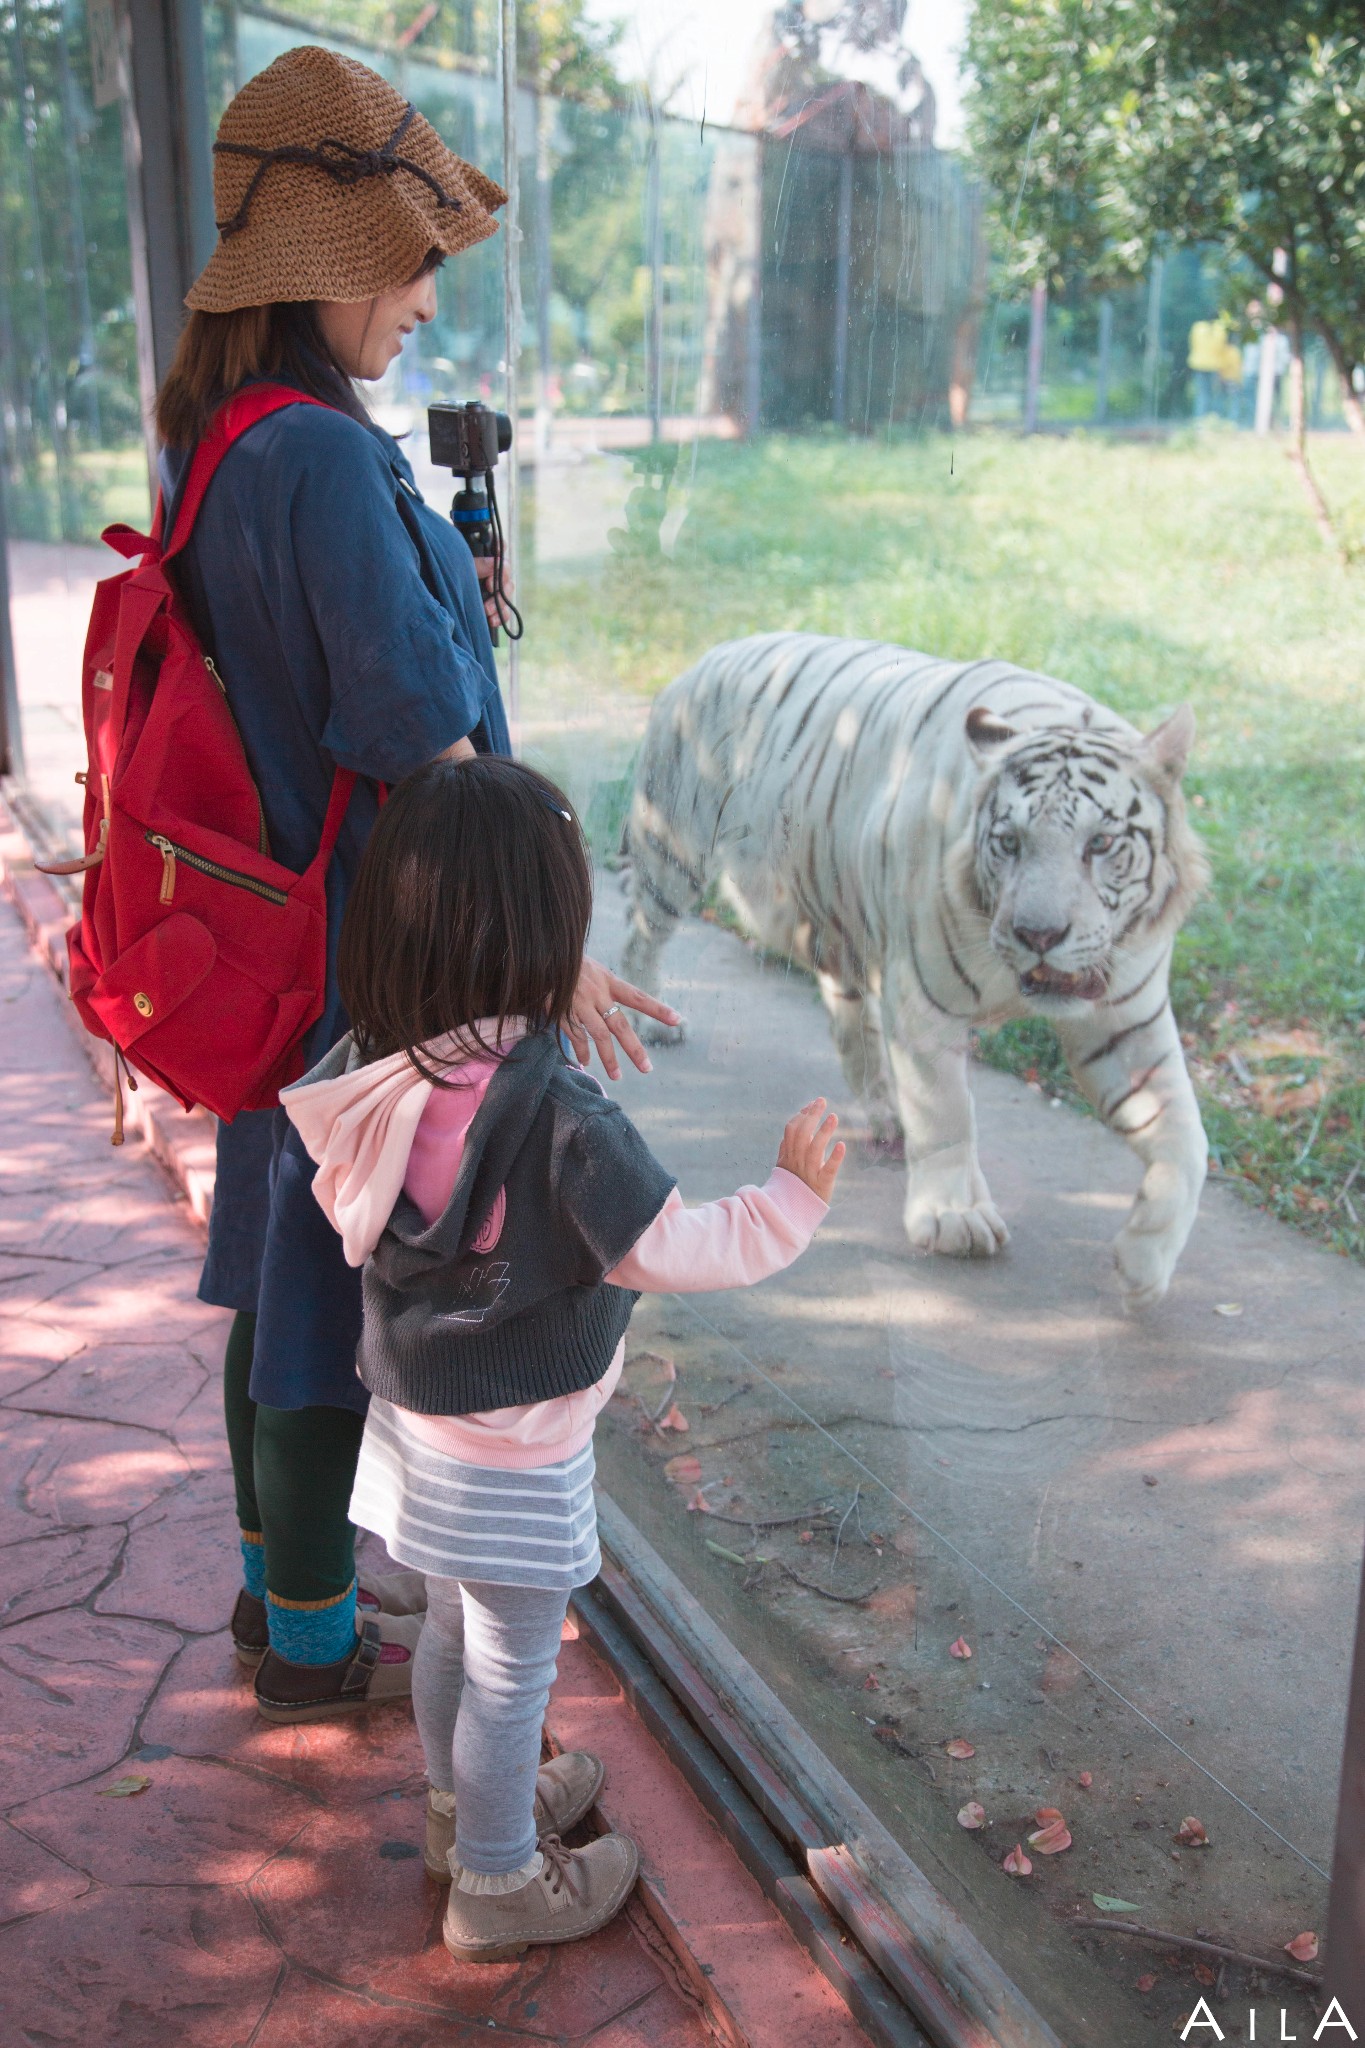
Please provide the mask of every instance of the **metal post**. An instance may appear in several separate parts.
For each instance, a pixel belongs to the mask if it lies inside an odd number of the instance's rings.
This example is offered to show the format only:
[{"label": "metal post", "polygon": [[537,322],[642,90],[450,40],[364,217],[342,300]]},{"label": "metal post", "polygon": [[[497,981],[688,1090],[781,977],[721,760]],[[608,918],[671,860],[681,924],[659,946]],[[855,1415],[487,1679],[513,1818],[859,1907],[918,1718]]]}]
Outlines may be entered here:
[{"label": "metal post", "polygon": [[1096,424],[1104,424],[1107,420],[1112,347],[1113,305],[1111,298],[1106,294],[1100,299],[1096,396],[1094,418]]},{"label": "metal post", "polygon": [[1024,434],[1032,434],[1038,429],[1044,358],[1047,308],[1047,287],[1045,282],[1037,282],[1031,289],[1023,428]]},{"label": "metal post", "polygon": [[1279,351],[1279,329],[1269,326],[1263,333],[1260,345],[1254,421],[1254,431],[1259,435],[1267,435],[1271,430],[1275,402],[1277,375],[1277,358]]},{"label": "metal post", "polygon": [[1336,1998],[1358,2034],[1365,2034],[1365,1578],[1362,1574],[1361,1594],[1349,1695],[1327,1931],[1324,1987],[1330,1997]]},{"label": "metal post", "polygon": [[535,446],[537,463],[548,453],[551,432],[553,372],[551,318],[552,272],[552,143],[555,121],[555,101],[540,87],[536,95],[536,313],[538,370]]},{"label": "metal post", "polygon": [[837,224],[835,297],[833,345],[832,418],[837,425],[844,426],[847,420],[847,383],[849,343],[853,190],[853,157],[851,150],[840,158]]},{"label": "metal post", "polygon": [[763,257],[764,241],[763,220],[766,143],[760,138],[753,138],[755,176],[752,181],[753,221],[748,263],[749,279],[745,327],[744,414],[746,436],[752,438],[760,432],[762,417],[762,385]]},{"label": "metal post", "polygon": [[0,466],[0,774],[22,776],[24,765],[17,674],[11,626],[7,533],[4,502],[5,482],[3,466]]},{"label": "metal post", "polygon": [[[502,91],[503,181],[509,195],[504,216],[504,319],[505,406],[513,427],[508,467],[507,516],[507,568],[514,590],[519,585],[519,549],[520,483],[518,367],[521,350],[522,314],[520,268],[517,27],[516,0],[499,0],[499,49]],[[520,752],[520,695],[519,642],[512,640],[508,647],[508,710],[514,749]]]},{"label": "metal post", "polygon": [[661,204],[660,124],[657,108],[651,95],[649,105],[650,135],[648,147],[646,189],[646,250],[650,272],[650,302],[646,341],[647,396],[652,441],[657,443],[662,437],[663,387],[663,280]]},{"label": "metal post", "polygon": [[1153,423],[1158,417],[1160,393],[1161,333],[1164,268],[1164,258],[1160,255],[1153,255],[1150,267],[1143,373],[1145,417]]},{"label": "metal post", "polygon": [[198,0],[122,0],[120,38],[123,67],[123,132],[141,400],[147,427],[149,467],[155,492],[156,445],[152,419],[156,394],[174,355],[184,317],[183,296],[212,250],[215,235],[201,5]]}]

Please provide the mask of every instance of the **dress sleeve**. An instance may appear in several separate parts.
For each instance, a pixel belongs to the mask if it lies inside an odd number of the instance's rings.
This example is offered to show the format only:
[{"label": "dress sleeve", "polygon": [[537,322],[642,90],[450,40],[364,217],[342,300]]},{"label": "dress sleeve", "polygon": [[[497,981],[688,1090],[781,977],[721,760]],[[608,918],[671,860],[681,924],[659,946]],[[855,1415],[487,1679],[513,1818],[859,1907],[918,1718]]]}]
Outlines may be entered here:
[{"label": "dress sleeve", "polygon": [[437,600],[423,580],[418,549],[397,507],[396,494],[403,487],[377,438],[346,418],[312,414],[293,450],[292,478],[281,508],[288,530],[280,537],[294,558],[328,670],[331,703],[321,742],[338,764],[387,783],[400,780],[474,730],[497,683],[474,651],[457,637],[465,628]]},{"label": "dress sleeve", "polygon": [[731,1196],[687,1210],[676,1190],[630,1251],[606,1277],[610,1283],[643,1292],[697,1292],[745,1287],[786,1268],[804,1251],[829,1209],[797,1176],[777,1167],[763,1188],[746,1186]]}]

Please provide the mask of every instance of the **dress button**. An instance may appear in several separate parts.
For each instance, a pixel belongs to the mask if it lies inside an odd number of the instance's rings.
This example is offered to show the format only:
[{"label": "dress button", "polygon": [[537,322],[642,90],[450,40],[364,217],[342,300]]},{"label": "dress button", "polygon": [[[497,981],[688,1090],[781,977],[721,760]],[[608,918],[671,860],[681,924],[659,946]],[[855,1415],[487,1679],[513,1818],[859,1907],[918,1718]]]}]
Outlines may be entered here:
[{"label": "dress button", "polygon": [[146,993],[139,991],[133,997],[134,1007],[144,1018],[149,1017],[153,1014],[153,1002]]}]

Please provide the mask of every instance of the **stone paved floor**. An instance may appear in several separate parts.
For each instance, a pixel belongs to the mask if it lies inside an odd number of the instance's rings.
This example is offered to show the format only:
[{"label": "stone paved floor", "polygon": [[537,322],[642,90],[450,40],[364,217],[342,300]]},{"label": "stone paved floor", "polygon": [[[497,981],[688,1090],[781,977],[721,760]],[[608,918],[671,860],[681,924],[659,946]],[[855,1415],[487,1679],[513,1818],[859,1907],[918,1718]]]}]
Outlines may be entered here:
[{"label": "stone paved floor", "polygon": [[[441,1896],[417,1859],[422,1793],[420,1753],[408,1710],[395,1707],[336,1726],[270,1728],[257,1719],[223,1625],[236,1589],[235,1530],[217,1383],[227,1319],[194,1299],[202,1240],[158,1168],[135,1148],[110,1149],[108,1108],[10,905],[0,900],[0,1649],[0,2043],[93,2048],[410,2048],[488,2040],[491,2029],[529,2039],[694,2048],[711,2037],[636,1922],[624,1919],[592,1941],[509,1966],[457,1971],[439,1943]],[[151,1780],[135,1797],[103,1796],[128,1773]]]}]

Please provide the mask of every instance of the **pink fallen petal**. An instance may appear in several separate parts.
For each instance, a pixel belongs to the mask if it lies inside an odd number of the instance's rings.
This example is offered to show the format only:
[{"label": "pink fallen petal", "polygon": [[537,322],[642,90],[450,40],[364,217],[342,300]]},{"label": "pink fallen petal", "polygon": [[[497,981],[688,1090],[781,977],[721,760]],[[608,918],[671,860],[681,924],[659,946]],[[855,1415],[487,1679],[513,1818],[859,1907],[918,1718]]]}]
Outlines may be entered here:
[{"label": "pink fallen petal", "polygon": [[1135,1989],[1144,1994],[1148,1993],[1155,1988],[1159,1978],[1155,1973],[1147,1972],[1141,1975],[1135,1981]]},{"label": "pink fallen petal", "polygon": [[1092,1773],[1087,1770],[1080,1773],[1077,1781],[1078,1785],[1081,1789],[1090,1789],[1093,1783],[1093,1778]]},{"label": "pink fallen petal", "polygon": [[1002,1866],[1004,1873],[1012,1877],[1028,1877],[1032,1872],[1033,1864],[1020,1843],[1016,1845],[1005,1857]]},{"label": "pink fallen petal", "polygon": [[971,1647],[961,1635],[949,1647],[949,1653],[952,1657],[965,1660],[971,1658],[973,1654]]},{"label": "pink fallen petal", "polygon": [[968,1830],[976,1830],[986,1825],[986,1817],[982,1805],[975,1800],[964,1805],[957,1814],[958,1824]]},{"label": "pink fallen petal", "polygon": [[667,1461],[663,1468],[666,1477],[676,1485],[696,1485],[702,1478],[702,1467],[700,1459],[693,1454],[680,1454]]},{"label": "pink fallen petal", "polygon": [[1295,1960],[1306,1963],[1317,1960],[1319,1952],[1319,1941],[1315,1932],[1307,1931],[1300,1934],[1284,1945],[1285,1952],[1292,1956]]},{"label": "pink fallen petal", "polygon": [[865,1678],[863,1685],[864,1690],[875,1690],[880,1689],[880,1682],[873,1673],[869,1672]]},{"label": "pink fallen petal", "polygon": [[701,1490],[697,1489],[687,1500],[686,1507],[688,1512],[712,1513],[713,1509]]},{"label": "pink fallen petal", "polygon": [[1051,1806],[1041,1806],[1035,1810],[1035,1821],[1042,1826],[1064,1819],[1061,1810]]},{"label": "pink fallen petal", "polygon": [[680,1432],[689,1432],[690,1424],[675,1402],[669,1408],[667,1412],[655,1425],[660,1431],[669,1430]]},{"label": "pink fallen petal", "polygon": [[951,1758],[958,1760],[968,1760],[976,1754],[975,1748],[972,1744],[961,1738],[955,1738],[945,1743],[945,1753]]},{"label": "pink fallen petal", "polygon": [[1209,1846],[1209,1838],[1206,1830],[1200,1820],[1192,1816],[1188,1816],[1183,1819],[1174,1839],[1185,1846]]},{"label": "pink fallen petal", "polygon": [[1072,1846],[1072,1837],[1063,1820],[1055,1820],[1027,1836],[1028,1844],[1038,1855],[1053,1855],[1061,1853]]}]

